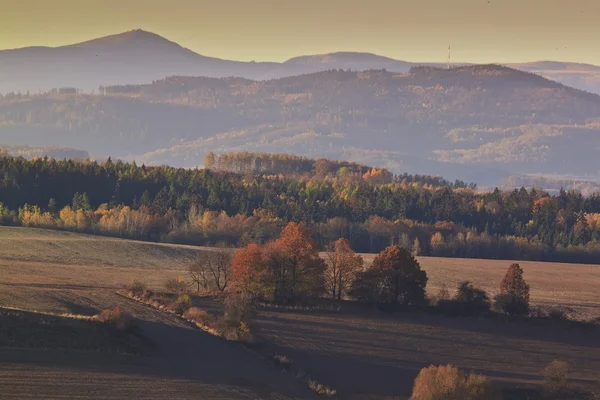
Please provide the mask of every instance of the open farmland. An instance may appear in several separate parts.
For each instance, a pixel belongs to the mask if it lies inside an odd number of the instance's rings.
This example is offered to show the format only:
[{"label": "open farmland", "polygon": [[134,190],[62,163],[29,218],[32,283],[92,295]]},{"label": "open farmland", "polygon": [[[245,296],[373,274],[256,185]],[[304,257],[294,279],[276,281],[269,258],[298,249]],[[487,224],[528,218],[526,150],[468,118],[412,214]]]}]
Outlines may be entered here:
[{"label": "open farmland", "polygon": [[[525,270],[524,277],[531,286],[531,301],[533,306],[550,306],[563,308],[573,318],[583,320],[589,320],[600,317],[600,265],[571,264],[543,262],[515,261]],[[435,296],[444,283],[452,294],[459,282],[469,280],[486,291],[492,296],[499,293],[499,287],[508,267],[513,262],[505,260],[491,260],[429,257],[418,257],[420,264],[427,272],[429,279],[427,288],[429,296]],[[363,255],[366,264],[371,264],[375,255]]]},{"label": "open farmland", "polygon": [[490,376],[501,386],[511,388],[531,388],[542,383],[542,368],[554,360],[564,360],[574,367],[573,380],[585,386],[593,386],[600,377],[600,347],[597,330],[588,331],[556,327],[531,326],[531,324],[437,316],[404,314],[390,316],[377,312],[362,314],[358,313],[340,314],[262,311],[257,318],[261,336],[267,339],[277,352],[291,359],[299,367],[308,371],[314,378],[335,388],[343,399],[408,399],[413,381],[421,368],[434,364],[453,364],[468,371],[472,370]]},{"label": "open farmland", "polygon": [[228,343],[192,328],[173,316],[121,298],[114,293],[121,285],[141,278],[153,286],[161,286],[167,278],[174,278],[184,273],[196,251],[185,246],[167,246],[33,229],[2,228],[0,235],[0,305],[50,312],[67,312],[91,315],[116,304],[139,319],[139,327],[144,336],[158,345],[159,356],[142,357],[112,354],[11,349],[0,349],[0,399],[61,399],[66,398],[123,399],[311,399],[314,394],[301,384],[241,347]]},{"label": "open farmland", "polygon": [[[78,354],[0,350],[0,386],[11,388],[1,398],[40,398],[40,393],[50,393],[44,398],[60,398],[67,393],[75,398],[94,392],[95,398],[199,398],[259,398],[310,398],[313,394],[297,382],[236,344],[228,343],[193,329],[174,317],[119,297],[114,291],[135,279],[145,281],[151,288],[160,289],[167,279],[185,275],[198,249],[194,247],[148,243],[36,229],[0,227],[0,305],[51,312],[70,312],[90,315],[118,303],[141,320],[140,325],[145,335],[160,345],[160,357],[136,357],[111,354]],[[360,310],[335,313],[309,313],[261,310],[256,319],[257,332],[278,352],[286,356],[317,380],[333,387],[343,399],[406,399],[410,393],[412,382],[421,367],[434,363],[448,363],[487,374],[499,382],[514,387],[526,387],[540,382],[542,368],[553,359],[567,360],[574,368],[573,380],[588,386],[600,377],[600,345],[596,331],[547,327],[497,321],[412,314],[388,315],[376,311]],[[598,316],[600,267],[582,265],[520,262],[532,289],[532,303],[565,306],[590,316]],[[429,294],[434,296],[443,282],[452,289],[458,281],[468,279],[494,294],[510,262],[466,259],[419,258],[430,277]],[[364,255],[369,264],[373,255]]]}]

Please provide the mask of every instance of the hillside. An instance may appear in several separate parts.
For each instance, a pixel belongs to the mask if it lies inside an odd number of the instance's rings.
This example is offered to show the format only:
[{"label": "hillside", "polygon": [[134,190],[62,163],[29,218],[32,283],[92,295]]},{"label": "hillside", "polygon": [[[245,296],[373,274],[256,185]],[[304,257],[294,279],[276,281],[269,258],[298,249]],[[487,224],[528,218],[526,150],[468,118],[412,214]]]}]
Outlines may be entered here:
[{"label": "hillside", "polygon": [[332,71],[266,81],[256,81],[240,78],[208,78],[174,77],[143,85],[104,87],[106,95],[56,94],[25,96],[11,95],[0,99],[0,134],[5,145],[53,146],[85,149],[98,159],[110,155],[152,164],[168,164],[186,167],[200,165],[208,151],[235,151],[282,152],[353,161],[388,168],[395,172],[425,173],[484,184],[493,183],[513,173],[554,173],[584,175],[600,171],[600,165],[595,156],[599,143],[600,121],[600,96],[573,89],[535,75],[499,66],[461,66],[450,70],[427,67],[412,68],[409,73]]},{"label": "hillside", "polygon": [[53,48],[37,47],[0,51],[0,94],[14,91],[38,93],[48,91],[53,88],[70,87],[81,89],[87,92],[98,89],[98,85],[111,84],[143,83],[173,75],[210,76],[214,77],[237,76],[260,77],[264,70],[272,67],[267,64],[256,64],[223,60],[203,56],[153,33],[139,30],[119,34],[81,43]]},{"label": "hillside", "polygon": [[[68,87],[80,89],[88,93],[103,85],[140,84],[175,75],[218,77],[234,76],[258,80],[274,79],[335,69],[361,71],[375,69],[385,69],[391,72],[406,73],[412,66],[427,65],[445,66],[445,64],[422,62],[408,62],[368,53],[348,52],[298,56],[282,63],[274,62],[243,62],[219,59],[198,54],[154,33],[138,29],[88,41],[54,48],[44,47],[32,47],[0,51],[0,93],[16,92],[31,93],[45,92],[55,88]],[[587,91],[600,94],[600,66],[549,61],[514,64],[507,64],[509,67],[538,74],[552,80]]]},{"label": "hillside", "polygon": [[547,78],[564,84],[570,86],[593,93],[600,94],[600,66],[586,64],[549,61],[514,64],[508,64],[509,67],[538,74]]}]

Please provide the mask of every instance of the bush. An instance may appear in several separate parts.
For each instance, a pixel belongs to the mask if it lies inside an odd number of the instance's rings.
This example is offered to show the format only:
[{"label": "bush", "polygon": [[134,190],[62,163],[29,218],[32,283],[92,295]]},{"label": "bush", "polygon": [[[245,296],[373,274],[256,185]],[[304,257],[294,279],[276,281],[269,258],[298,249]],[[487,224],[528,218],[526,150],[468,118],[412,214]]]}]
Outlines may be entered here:
[{"label": "bush", "polygon": [[130,330],[134,328],[134,321],[132,316],[128,313],[122,312],[118,305],[113,309],[107,309],[100,312],[95,318],[99,321],[105,323],[114,325],[118,330]]},{"label": "bush", "polygon": [[183,313],[184,318],[195,322],[201,325],[206,326],[210,325],[210,323],[214,321],[214,318],[206,311],[197,307],[192,307],[188,309]]},{"label": "bush", "polygon": [[500,294],[495,297],[494,307],[497,311],[505,313],[509,315],[524,315],[528,314],[529,310],[529,306],[528,302],[524,301],[521,297],[510,294]]},{"label": "bush", "polygon": [[466,374],[451,365],[445,366],[432,366],[422,369],[415,380],[411,400],[496,400],[501,399],[499,395],[494,389],[489,379],[485,376],[474,374]]},{"label": "bush", "polygon": [[148,293],[147,286],[145,283],[140,281],[134,280],[132,284],[127,288],[130,294],[136,297],[144,297]]},{"label": "bush", "polygon": [[187,287],[184,281],[180,279],[170,279],[165,282],[165,287],[167,291],[174,293],[182,293],[186,291]]},{"label": "bush", "polygon": [[556,307],[544,307],[538,306],[531,309],[529,314],[531,318],[540,319],[551,320],[556,322],[560,322],[569,321],[568,310]]},{"label": "bush", "polygon": [[191,308],[193,304],[192,300],[190,296],[186,294],[182,294],[171,304],[167,308],[177,314],[182,315],[189,309]]},{"label": "bush", "polygon": [[226,339],[240,341],[251,342],[253,339],[250,328],[250,322],[252,318],[252,303],[250,295],[244,291],[229,293],[225,299],[225,313],[223,318],[219,321],[218,330]]},{"label": "bush", "polygon": [[569,393],[568,386],[569,365],[565,362],[555,360],[546,366],[543,371],[544,381],[543,392],[545,397],[549,399],[561,399]]},{"label": "bush", "polygon": [[455,300],[463,304],[465,312],[477,314],[478,313],[489,312],[491,304],[489,297],[486,292],[473,286],[471,282],[465,281],[458,284],[457,292]]},{"label": "bush", "polygon": [[437,297],[437,302],[439,302],[446,301],[450,299],[450,294],[445,283],[443,284],[442,284],[438,292]]}]

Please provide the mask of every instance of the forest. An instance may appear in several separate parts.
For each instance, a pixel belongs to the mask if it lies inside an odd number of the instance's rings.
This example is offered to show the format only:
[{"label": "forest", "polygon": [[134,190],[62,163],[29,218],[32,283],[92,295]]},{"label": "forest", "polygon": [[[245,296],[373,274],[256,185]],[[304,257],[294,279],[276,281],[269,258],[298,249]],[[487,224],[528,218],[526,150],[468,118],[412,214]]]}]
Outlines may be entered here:
[{"label": "forest", "polygon": [[366,172],[341,169],[327,174],[280,175],[244,174],[207,169],[180,169],[166,166],[152,167],[108,159],[104,162],[45,159],[30,160],[5,156],[0,158],[0,218],[3,224],[48,227],[147,240],[209,245],[220,243],[235,246],[251,243],[262,243],[276,238],[287,222],[303,223],[310,228],[317,242],[323,247],[340,238],[347,239],[354,251],[377,252],[391,244],[398,244],[418,255],[559,261],[600,263],[600,194],[583,197],[579,192],[561,190],[556,196],[534,189],[479,193],[464,184],[433,185],[425,177],[422,182],[410,176],[379,179],[380,171],[374,168]]},{"label": "forest", "polygon": [[335,70],[266,81],[256,81],[240,78],[217,78],[174,76],[141,85],[105,86],[97,94],[41,93],[11,93],[0,97],[0,134],[4,145],[56,146],[83,149],[99,159],[109,155],[154,165],[163,164],[185,167],[198,166],[209,151],[292,152],[299,155],[351,160],[370,165],[376,164],[396,172],[422,172],[494,186],[500,178],[516,173],[555,173],[558,162],[565,174],[590,175],[598,170],[592,150],[596,148],[599,129],[600,96],[582,92],[532,74],[492,65],[453,68],[449,70],[431,68],[414,68],[408,73],[400,74],[379,70],[359,72]]}]

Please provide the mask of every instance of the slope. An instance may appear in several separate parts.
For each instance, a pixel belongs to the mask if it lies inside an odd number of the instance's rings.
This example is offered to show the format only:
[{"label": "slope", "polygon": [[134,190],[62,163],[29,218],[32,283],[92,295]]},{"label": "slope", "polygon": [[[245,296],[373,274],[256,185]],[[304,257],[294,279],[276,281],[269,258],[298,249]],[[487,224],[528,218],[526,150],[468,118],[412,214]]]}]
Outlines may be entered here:
[{"label": "slope", "polygon": [[[167,163],[183,167],[201,165],[206,152],[240,150],[290,152],[313,157],[323,156],[383,166],[399,171],[435,174],[487,184],[511,173],[570,173],[580,175],[595,173],[600,167],[594,154],[600,143],[600,96],[570,88],[536,75],[494,65],[458,67],[450,70],[418,66],[403,74],[380,71],[357,72],[336,70],[266,81],[255,81],[239,78],[207,78],[173,77],[143,85],[106,87],[107,95],[55,94],[28,96],[10,96],[0,99],[0,133],[6,144],[15,145],[25,142],[35,146],[59,146],[86,149],[94,156],[125,157],[152,164]],[[468,165],[479,165],[475,171]]]},{"label": "slope", "polygon": [[[139,29],[75,44],[53,48],[45,47],[33,47],[0,51],[0,93],[17,92],[44,92],[54,88],[67,87],[76,88],[89,93],[103,85],[143,83],[175,75],[218,77],[235,76],[259,80],[272,79],[336,69],[359,71],[375,69],[385,69],[391,72],[405,73],[412,67],[422,65],[443,66],[437,63],[401,61],[369,53],[347,52],[299,56],[282,63],[272,62],[240,62],[209,57],[200,55],[156,34]],[[600,93],[600,67],[589,65],[549,61],[506,65],[513,68],[535,73],[564,84],[595,93]]]},{"label": "slope", "polygon": [[54,88],[71,87],[87,91],[98,90],[99,85],[114,84],[143,83],[173,75],[211,76],[215,77],[236,76],[245,76],[260,77],[265,69],[271,68],[270,63],[243,63],[202,56],[194,52],[151,32],[135,30],[119,34],[72,45],[54,48],[38,47],[0,51],[0,93],[15,92],[44,92]]}]

